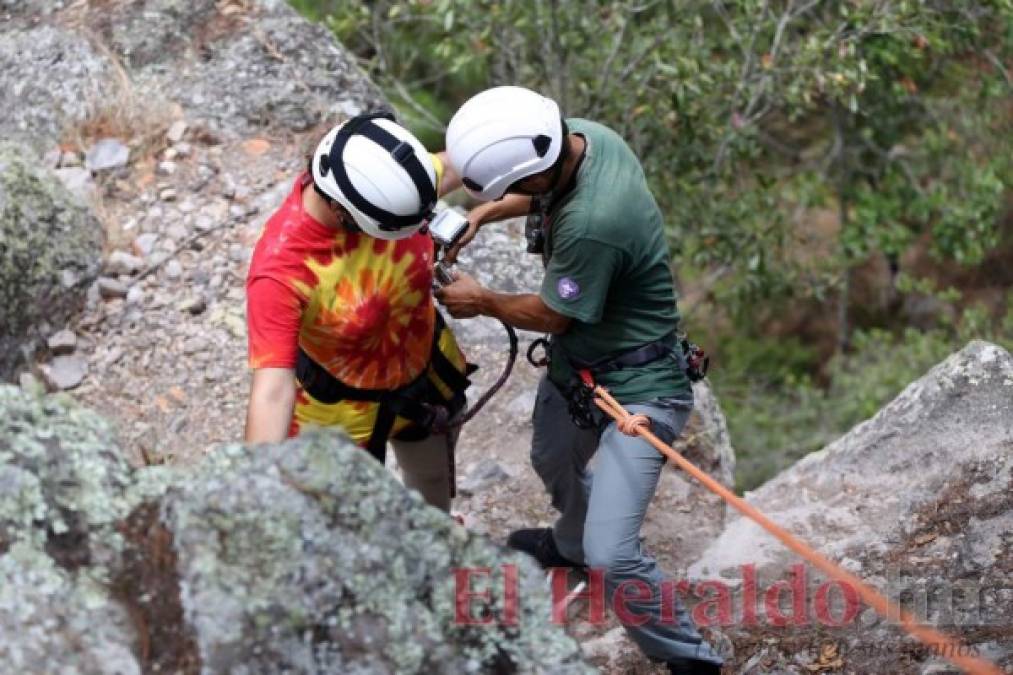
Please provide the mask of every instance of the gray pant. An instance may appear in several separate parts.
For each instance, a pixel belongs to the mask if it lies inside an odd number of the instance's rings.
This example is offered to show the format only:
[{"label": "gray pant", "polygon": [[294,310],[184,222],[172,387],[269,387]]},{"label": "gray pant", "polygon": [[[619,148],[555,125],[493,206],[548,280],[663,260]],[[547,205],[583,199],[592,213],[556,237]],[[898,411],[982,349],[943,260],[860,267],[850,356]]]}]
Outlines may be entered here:
[{"label": "gray pant", "polygon": [[[626,607],[632,616],[648,618],[641,626],[626,625],[627,632],[649,658],[666,661],[679,657],[721,662],[721,658],[702,639],[677,596],[660,591],[663,578],[654,559],[642,552],[638,535],[666,459],[646,441],[622,434],[612,421],[599,439],[594,431],[577,429],[569,417],[566,400],[545,376],[540,382],[533,417],[532,462],[560,515],[553,529],[555,542],[562,556],[604,572],[607,607],[613,607],[614,592],[624,582],[644,582],[652,590],[650,601],[626,601]],[[658,401],[649,404],[625,406],[631,412],[646,414],[652,419],[653,431],[668,444],[683,430],[692,406],[687,402]],[[586,465],[597,452],[598,458],[593,475]],[[662,600],[676,605],[662,611]]]}]

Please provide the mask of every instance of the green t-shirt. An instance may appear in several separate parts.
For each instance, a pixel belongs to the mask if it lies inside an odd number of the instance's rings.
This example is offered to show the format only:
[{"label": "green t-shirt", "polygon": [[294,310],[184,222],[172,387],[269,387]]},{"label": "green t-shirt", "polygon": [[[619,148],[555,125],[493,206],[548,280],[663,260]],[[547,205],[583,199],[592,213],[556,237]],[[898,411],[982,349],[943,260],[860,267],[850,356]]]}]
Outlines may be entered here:
[{"label": "green t-shirt", "polygon": [[[662,215],[649,189],[640,162],[619,135],[603,125],[582,119],[567,119],[570,131],[582,135],[587,142],[586,154],[577,174],[575,186],[546,216],[545,276],[539,294],[548,307],[572,319],[569,330],[554,338],[550,379],[565,386],[573,373],[566,355],[580,362],[594,362],[606,356],[625,352],[666,336],[676,329],[680,319],[664,234]],[[673,358],[661,358],[646,365],[600,375],[597,380],[623,403],[643,402],[661,397],[685,397],[691,385]]]}]

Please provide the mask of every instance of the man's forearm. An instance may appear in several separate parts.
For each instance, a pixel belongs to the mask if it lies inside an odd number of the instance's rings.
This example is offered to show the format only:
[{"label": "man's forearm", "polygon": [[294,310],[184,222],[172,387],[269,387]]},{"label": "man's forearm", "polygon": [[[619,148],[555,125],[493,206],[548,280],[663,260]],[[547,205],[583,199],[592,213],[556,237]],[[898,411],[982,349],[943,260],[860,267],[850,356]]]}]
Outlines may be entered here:
[{"label": "man's forearm", "polygon": [[547,308],[539,296],[535,294],[505,294],[483,289],[481,299],[481,314],[495,318],[517,328],[555,334],[563,333],[569,325],[569,319]]},{"label": "man's forearm", "polygon": [[517,194],[508,194],[499,200],[486,202],[472,209],[469,216],[477,216],[479,224],[484,224],[529,214],[531,206],[531,197]]}]

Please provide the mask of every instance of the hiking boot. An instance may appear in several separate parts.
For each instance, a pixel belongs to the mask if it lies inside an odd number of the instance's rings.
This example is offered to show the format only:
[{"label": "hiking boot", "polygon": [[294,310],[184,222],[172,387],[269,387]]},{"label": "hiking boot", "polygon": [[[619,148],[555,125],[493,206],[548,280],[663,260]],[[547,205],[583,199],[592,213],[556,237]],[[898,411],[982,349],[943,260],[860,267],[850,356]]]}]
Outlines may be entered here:
[{"label": "hiking boot", "polygon": [[670,675],[721,675],[721,666],[712,662],[697,659],[683,658],[678,658],[667,662],[667,664]]},{"label": "hiking boot", "polygon": [[581,564],[574,562],[562,556],[555,543],[551,528],[533,528],[517,530],[509,535],[507,542],[509,547],[534,557],[543,568],[561,567],[566,568],[584,568]]}]

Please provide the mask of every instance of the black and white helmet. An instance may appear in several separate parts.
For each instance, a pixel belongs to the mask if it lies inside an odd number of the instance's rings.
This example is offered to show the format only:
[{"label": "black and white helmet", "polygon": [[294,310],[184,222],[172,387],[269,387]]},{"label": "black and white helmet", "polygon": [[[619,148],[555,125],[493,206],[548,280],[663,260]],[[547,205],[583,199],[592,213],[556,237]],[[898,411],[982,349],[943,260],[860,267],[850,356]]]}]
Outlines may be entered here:
[{"label": "black and white helmet", "polygon": [[373,237],[389,240],[404,239],[414,234],[431,218],[437,199],[436,171],[429,153],[411,133],[396,123],[390,113],[371,113],[355,117],[332,129],[318,145],[311,162],[313,183],[319,192],[342,205],[362,231]]}]

